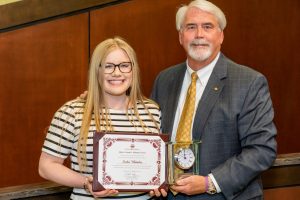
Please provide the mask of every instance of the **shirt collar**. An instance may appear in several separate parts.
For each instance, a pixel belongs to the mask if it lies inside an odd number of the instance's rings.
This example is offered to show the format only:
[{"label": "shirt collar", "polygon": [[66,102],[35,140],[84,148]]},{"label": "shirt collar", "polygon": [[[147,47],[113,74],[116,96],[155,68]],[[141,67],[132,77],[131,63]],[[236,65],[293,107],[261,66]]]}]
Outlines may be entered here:
[{"label": "shirt collar", "polygon": [[[203,87],[204,86],[205,86],[208,81],[209,78],[216,64],[218,59],[219,59],[220,53],[221,52],[219,52],[213,61],[207,65],[197,71],[198,79]],[[187,71],[190,80],[191,74],[195,71],[191,69],[188,64],[188,62],[186,59]]]}]

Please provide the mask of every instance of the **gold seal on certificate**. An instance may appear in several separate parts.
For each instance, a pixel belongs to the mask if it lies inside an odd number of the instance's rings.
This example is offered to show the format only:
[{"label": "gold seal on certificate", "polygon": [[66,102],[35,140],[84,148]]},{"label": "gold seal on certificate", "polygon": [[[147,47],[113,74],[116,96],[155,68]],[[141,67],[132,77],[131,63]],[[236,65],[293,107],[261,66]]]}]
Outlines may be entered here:
[{"label": "gold seal on certificate", "polygon": [[199,174],[199,149],[201,141],[194,141],[191,143],[182,143],[170,142],[167,144],[168,164],[168,184],[174,184],[177,179],[194,174]]},{"label": "gold seal on certificate", "polygon": [[167,147],[168,135],[164,134],[129,133],[97,132],[95,132],[93,140],[93,190],[98,191],[106,189],[115,189],[121,191],[149,191],[158,188],[167,188]]}]

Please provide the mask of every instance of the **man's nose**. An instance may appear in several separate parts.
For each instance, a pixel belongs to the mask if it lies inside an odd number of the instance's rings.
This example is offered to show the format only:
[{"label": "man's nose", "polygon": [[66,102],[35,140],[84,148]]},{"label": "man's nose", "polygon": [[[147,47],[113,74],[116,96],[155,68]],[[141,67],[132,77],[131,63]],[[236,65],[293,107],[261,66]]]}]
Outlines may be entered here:
[{"label": "man's nose", "polygon": [[196,30],[196,37],[199,38],[203,38],[204,36],[204,31],[202,27],[200,26],[198,26]]}]

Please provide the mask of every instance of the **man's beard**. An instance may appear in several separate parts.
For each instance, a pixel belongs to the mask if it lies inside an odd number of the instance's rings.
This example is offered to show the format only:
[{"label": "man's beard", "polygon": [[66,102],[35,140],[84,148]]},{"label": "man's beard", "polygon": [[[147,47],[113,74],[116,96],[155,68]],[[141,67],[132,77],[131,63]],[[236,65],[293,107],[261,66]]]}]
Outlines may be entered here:
[{"label": "man's beard", "polygon": [[[207,41],[200,39],[194,39],[188,46],[188,55],[193,59],[200,62],[207,60],[212,54],[211,45]],[[205,45],[201,47],[194,45]]]}]

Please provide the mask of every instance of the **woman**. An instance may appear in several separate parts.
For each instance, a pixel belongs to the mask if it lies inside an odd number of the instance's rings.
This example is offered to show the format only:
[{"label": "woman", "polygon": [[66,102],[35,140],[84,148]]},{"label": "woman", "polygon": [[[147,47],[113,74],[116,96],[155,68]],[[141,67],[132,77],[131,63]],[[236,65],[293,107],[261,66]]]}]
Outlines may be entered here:
[{"label": "woman", "polygon": [[[98,192],[93,192],[91,184],[92,180],[92,142],[92,136],[95,131],[135,132],[156,133],[160,133],[160,111],[158,106],[152,101],[146,98],[142,95],[140,87],[139,68],[134,50],[122,39],[117,37],[112,39],[108,39],[100,43],[95,49],[92,56],[90,65],[89,78],[88,95],[86,100],[80,99],[76,99],[68,102],[61,107],[55,114],[50,126],[43,146],[39,164],[39,173],[44,178],[67,186],[74,187],[73,192],[70,198],[74,200],[80,199],[87,200],[94,199],[94,197],[121,196],[127,196],[131,199],[149,199],[148,193],[120,193],[116,190],[109,189]],[[69,155],[71,159],[71,169],[63,165],[64,161]],[[155,194],[159,196],[159,192],[155,189]],[[152,190],[151,195],[155,195]]]}]

